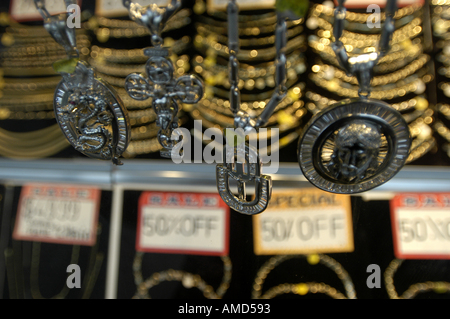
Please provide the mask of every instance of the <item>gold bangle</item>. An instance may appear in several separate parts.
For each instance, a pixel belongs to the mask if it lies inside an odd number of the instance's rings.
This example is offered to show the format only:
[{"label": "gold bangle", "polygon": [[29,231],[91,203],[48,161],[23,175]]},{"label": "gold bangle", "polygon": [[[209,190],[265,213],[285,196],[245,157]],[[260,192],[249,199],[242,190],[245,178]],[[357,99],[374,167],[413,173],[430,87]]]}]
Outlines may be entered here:
[{"label": "gold bangle", "polygon": [[[383,86],[389,84],[396,83],[401,80],[416,73],[419,69],[423,68],[430,59],[429,55],[424,54],[405,67],[388,74],[382,75],[374,76],[371,83],[372,87]],[[320,63],[316,63],[312,68],[312,72],[319,74],[320,77],[329,79],[332,77],[354,85],[359,84],[355,76],[349,76],[344,72],[340,69],[326,64]]]},{"label": "gold bangle", "polygon": [[[406,45],[407,49],[404,49],[403,45],[398,44],[393,46],[391,52],[380,59],[379,64],[374,68],[374,72],[379,73],[384,73],[391,72],[405,66],[413,61],[418,57],[423,54],[423,50],[420,38],[417,38],[412,41],[406,41],[410,44]],[[316,37],[309,37],[309,44],[312,49],[313,47],[314,52],[320,55],[322,58],[335,66],[340,66],[330,45],[331,43],[329,39],[319,39]]]},{"label": "gold bangle", "polygon": [[[426,74],[421,78],[413,76],[408,79],[402,80],[401,83],[397,83],[398,87],[387,89],[383,87],[378,87],[374,90],[371,91],[371,97],[380,100],[388,100],[399,97],[402,97],[419,89],[422,90],[423,85],[431,81],[433,76]],[[346,85],[344,87],[342,82],[336,79],[330,80],[326,80],[315,74],[310,74],[310,78],[316,85],[340,96],[351,97],[358,97],[358,86]]]},{"label": "gold bangle", "polygon": [[322,284],[324,286],[314,287],[319,292],[325,291],[336,297],[341,297],[351,299],[356,299],[356,294],[354,286],[348,273],[337,261],[327,255],[319,254],[314,254],[312,255],[280,255],[270,258],[257,272],[252,289],[252,299],[264,299],[269,297],[273,297],[282,293],[287,293],[292,292],[296,294],[303,295],[307,293],[315,291],[316,290],[311,291],[312,286],[302,283],[295,284],[294,286],[278,286],[279,288],[271,291],[270,295],[266,294],[262,295],[262,286],[271,271],[284,261],[296,258],[305,258],[311,266],[320,263],[326,266],[336,273],[338,277],[342,282],[346,292],[346,296],[334,288],[332,291],[330,286]]},{"label": "gold bangle", "polygon": [[[394,19],[400,19],[406,16],[409,16],[422,9],[423,5],[418,3],[417,3],[398,9],[394,15]],[[317,16],[324,15],[328,17],[334,17],[334,8],[328,7],[321,4],[317,4],[312,6],[311,13],[309,13],[313,16]],[[358,13],[347,10],[345,20],[350,22],[359,23],[366,23],[368,18],[372,14],[364,13]],[[380,20],[383,21],[387,18],[385,12],[380,12]],[[433,1],[439,1],[435,0]]]},{"label": "gold bangle", "polygon": [[441,293],[450,292],[450,283],[442,281],[434,282],[428,281],[424,283],[419,283],[411,285],[404,293],[399,296],[395,288],[394,282],[393,278],[398,269],[402,264],[405,260],[397,259],[393,259],[387,268],[384,274],[385,283],[388,295],[392,299],[411,299],[415,297],[418,293],[433,291],[437,293]]},{"label": "gold bangle", "polygon": [[[306,98],[314,103],[307,103],[306,108],[315,114],[321,111],[325,108],[337,102],[336,100],[325,97],[317,93],[308,90],[305,94]],[[424,98],[420,96],[417,96],[408,100],[397,103],[389,104],[392,108],[400,112],[405,112],[409,111],[413,109],[423,111],[429,107],[428,101]]]},{"label": "gold bangle", "polygon": [[176,270],[170,269],[154,273],[148,278],[145,281],[142,274],[142,261],[144,253],[137,251],[133,263],[133,270],[134,280],[137,287],[137,291],[133,298],[134,299],[150,299],[149,291],[151,288],[165,281],[180,281],[185,288],[198,288],[206,298],[213,299],[221,299],[228,289],[231,280],[232,272],[232,266],[231,259],[227,256],[222,256],[220,257],[223,263],[223,273],[222,280],[219,286],[216,290],[205,282],[198,274],[194,274],[181,270]]},{"label": "gold bangle", "polygon": [[52,156],[66,148],[70,145],[60,129],[58,124],[55,124],[46,128],[30,132],[11,132],[4,129],[0,128],[0,155],[11,158],[22,159],[34,159]]},{"label": "gold bangle", "polygon": [[[205,55],[208,49],[212,49],[217,54],[224,57],[228,57],[229,53],[229,50],[227,46],[221,44],[211,37],[206,38],[200,35],[196,35],[194,41],[194,46],[199,50]],[[265,49],[253,50],[240,50],[237,54],[237,58],[242,61],[263,61],[272,60],[276,57],[276,52],[275,47],[270,47]],[[305,42],[305,35],[300,35],[288,41],[286,47],[286,54],[290,54],[295,50],[303,46]]]}]

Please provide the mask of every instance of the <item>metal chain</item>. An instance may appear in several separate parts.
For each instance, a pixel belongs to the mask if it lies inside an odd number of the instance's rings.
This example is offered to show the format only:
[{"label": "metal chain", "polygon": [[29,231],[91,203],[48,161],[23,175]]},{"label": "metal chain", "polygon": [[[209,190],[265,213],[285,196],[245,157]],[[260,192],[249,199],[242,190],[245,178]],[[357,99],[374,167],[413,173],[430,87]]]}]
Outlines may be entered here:
[{"label": "metal chain", "polygon": [[235,118],[235,128],[239,127],[244,129],[257,128],[264,126],[268,121],[277,106],[286,95],[287,91],[286,84],[286,64],[287,60],[285,55],[287,41],[286,37],[287,31],[286,17],[278,12],[275,39],[277,57],[275,63],[276,68],[275,75],[275,90],[271,98],[260,115],[254,120],[246,113],[240,110],[241,101],[240,98],[240,92],[238,86],[239,79],[238,75],[239,71],[239,63],[237,56],[239,49],[239,45],[238,14],[239,10],[235,0],[231,0],[228,4],[227,9],[228,21],[228,45],[230,57],[229,58],[229,71],[230,93],[229,97],[230,103],[230,108]]},{"label": "metal chain", "polygon": [[139,3],[134,3],[130,0],[123,0],[123,6],[129,11],[131,19],[139,24],[144,26],[148,28],[151,34],[151,38],[152,46],[157,47],[161,47],[163,44],[163,40],[161,35],[165,25],[168,19],[176,13],[181,6],[181,0],[171,0],[169,4],[165,8],[160,8],[155,4],[148,6],[144,7],[138,4]]},{"label": "metal chain", "polygon": [[137,100],[153,99],[152,106],[157,116],[157,126],[161,128],[158,133],[158,139],[163,149],[160,154],[164,157],[182,156],[175,147],[181,141],[182,137],[177,130],[179,106],[175,99],[187,104],[195,104],[203,97],[203,84],[195,75],[184,75],[176,79],[174,75],[174,69],[170,57],[170,48],[163,46],[162,32],[167,20],[176,13],[181,6],[181,0],[172,0],[166,7],[161,8],[156,5],[142,6],[129,0],[123,0],[124,7],[128,9],[130,18],[137,23],[146,27],[150,33],[152,46],[144,50],[144,55],[149,57],[146,66],[146,75],[134,73],[127,76],[125,83],[127,93],[133,98]]},{"label": "metal chain", "polygon": [[[76,47],[76,36],[74,28],[68,28],[67,23],[67,14],[61,14],[52,16],[48,11],[45,6],[45,0],[34,0],[36,8],[44,19],[44,26],[45,28],[55,40],[58,43],[63,46],[69,58],[79,58],[80,54]],[[76,0],[64,0],[66,7],[76,4]]]},{"label": "metal chain", "polygon": [[338,0],[338,5],[335,10],[334,19],[333,33],[335,40],[331,45],[341,66],[348,75],[357,77],[360,87],[359,93],[360,97],[368,97],[371,91],[370,84],[373,74],[373,68],[378,63],[379,59],[385,56],[390,49],[390,43],[395,30],[394,19],[395,12],[397,11],[397,0],[387,0],[386,9],[386,17],[381,34],[380,40],[378,45],[377,52],[362,55],[350,58],[346,50],[344,45],[340,40],[343,33],[347,9],[344,6],[345,0]]}]

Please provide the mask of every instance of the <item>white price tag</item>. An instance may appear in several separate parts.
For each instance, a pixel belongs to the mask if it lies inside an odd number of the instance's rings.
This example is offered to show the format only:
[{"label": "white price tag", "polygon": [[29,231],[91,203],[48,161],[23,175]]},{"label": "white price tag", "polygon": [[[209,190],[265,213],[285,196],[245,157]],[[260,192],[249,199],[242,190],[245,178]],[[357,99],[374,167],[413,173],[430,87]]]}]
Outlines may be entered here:
[{"label": "white price tag", "polygon": [[139,202],[139,207],[136,246],[136,250],[144,252],[175,253],[219,256],[228,254],[229,244],[229,208],[217,194],[146,192],[141,195]]},{"label": "white price tag", "polygon": [[256,255],[327,253],[338,252],[351,252],[354,248],[350,196],[346,195],[331,194],[317,189],[305,189],[297,191],[273,194],[269,207],[266,211],[253,217],[254,241],[254,251]]},{"label": "white price tag", "polygon": [[[103,17],[115,17],[128,16],[128,11],[123,5],[123,0],[96,0],[95,15]],[[166,6],[169,4],[169,0],[139,0],[135,1],[132,1],[144,6],[155,4],[159,6]]]},{"label": "white price tag", "polygon": [[393,236],[394,251],[396,258],[407,259],[450,259],[450,193],[425,193],[421,194],[397,194],[391,201],[391,216]]},{"label": "white price tag", "polygon": [[[42,20],[42,17],[36,8],[34,0],[11,0],[10,5],[10,15],[12,19],[19,22]],[[64,1],[60,0],[46,0],[45,3],[46,8],[51,15],[67,12],[67,9]],[[81,7],[82,0],[78,0],[77,4]]]},{"label": "white price tag", "polygon": [[[370,5],[377,5],[382,8],[384,8],[386,4],[386,0],[346,0],[345,3],[345,7],[350,8],[355,8],[362,9],[366,8]],[[424,4],[424,0],[397,0],[397,6],[399,7],[403,7],[416,4],[420,4],[422,5]],[[338,4],[337,0],[333,0],[336,6]]]},{"label": "white price tag", "polygon": [[101,191],[97,188],[68,185],[36,184],[30,184],[22,187],[13,235],[13,239],[75,245],[86,245],[91,246],[95,244]]},{"label": "white price tag", "polygon": [[[248,10],[269,9],[275,9],[275,0],[237,0],[236,2],[239,6],[239,10]],[[208,11],[222,11],[226,10],[229,0],[207,0],[207,7]]]}]

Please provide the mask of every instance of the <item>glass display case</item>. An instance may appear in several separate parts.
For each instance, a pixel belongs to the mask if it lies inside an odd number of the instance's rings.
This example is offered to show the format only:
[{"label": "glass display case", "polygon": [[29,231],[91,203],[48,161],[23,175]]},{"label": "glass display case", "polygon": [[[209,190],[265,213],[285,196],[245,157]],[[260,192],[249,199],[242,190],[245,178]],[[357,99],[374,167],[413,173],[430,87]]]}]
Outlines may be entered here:
[{"label": "glass display case", "polygon": [[[352,135],[340,130],[330,114],[328,136],[310,149],[318,153],[308,169],[304,143],[319,124],[313,121],[347,98],[361,98],[360,78],[342,67],[335,50],[335,17],[340,1],[298,1],[296,11],[289,2],[236,1],[240,11],[235,15],[225,1],[79,1],[68,11],[69,1],[45,1],[45,11],[39,1],[11,0],[0,4],[0,61],[2,73],[0,103],[0,299],[239,299],[249,301],[259,299],[446,299],[450,297],[450,152],[448,75],[450,0],[398,0],[389,47],[371,70],[371,97],[389,106],[386,124],[364,109],[362,119],[386,125],[377,145],[360,126]],[[374,53],[388,15],[382,2],[347,0],[340,40],[349,57]],[[256,128],[254,135],[261,161],[252,162],[252,148],[244,148],[247,165],[220,166],[228,142],[239,143],[240,135],[225,130]],[[62,23],[74,37],[58,42],[46,21],[56,15],[68,17]],[[367,145],[336,155],[340,138],[351,139]],[[167,18],[163,24],[142,22],[132,12]],[[352,177],[354,170],[369,157],[377,163]],[[388,124],[392,110],[402,118],[392,130]],[[407,144],[402,166],[392,163],[403,156],[395,151]],[[380,171],[392,171],[388,178],[370,179]],[[393,131],[405,134],[408,144],[402,138],[389,135]],[[76,77],[75,65],[88,72]],[[151,5],[145,12],[132,4]],[[367,191],[361,184],[371,180]],[[262,314],[263,308],[248,309]]]}]

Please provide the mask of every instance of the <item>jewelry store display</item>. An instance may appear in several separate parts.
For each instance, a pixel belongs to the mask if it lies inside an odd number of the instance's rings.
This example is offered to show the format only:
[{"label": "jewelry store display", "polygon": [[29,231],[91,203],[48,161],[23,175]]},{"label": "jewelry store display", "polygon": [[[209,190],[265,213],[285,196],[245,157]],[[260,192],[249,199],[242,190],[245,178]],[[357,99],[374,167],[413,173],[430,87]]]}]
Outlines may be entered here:
[{"label": "jewelry store display", "polygon": [[[313,255],[280,255],[269,258],[259,270],[254,281],[252,292],[252,299],[271,299],[283,294],[288,294],[305,295],[309,293],[319,293],[327,295],[332,298],[337,299],[356,299],[355,289],[352,281],[346,270],[335,260],[327,255],[319,254],[315,254]],[[310,265],[315,265],[319,263],[329,268],[334,271],[342,282],[345,290],[345,294],[341,293],[335,288],[331,287],[327,284],[314,282],[288,283],[278,285],[269,289],[263,294],[262,291],[262,287],[268,275],[278,266],[284,262],[296,258],[306,259]]]},{"label": "jewelry store display", "polygon": [[163,46],[162,31],[166,22],[181,7],[181,2],[177,0],[173,0],[166,8],[160,8],[156,5],[151,5],[143,7],[130,1],[124,0],[123,4],[129,11],[131,19],[147,27],[151,35],[151,47],[144,50],[144,55],[149,57],[146,66],[146,75],[135,73],[128,75],[125,81],[125,88],[128,94],[135,100],[145,100],[151,97],[153,109],[157,117],[156,121],[157,125],[160,129],[158,133],[158,141],[164,147],[161,151],[161,156],[168,158],[174,157],[179,158],[184,155],[176,152],[174,148],[180,141],[180,135],[176,141],[172,139],[174,131],[178,128],[178,120],[177,116],[180,109],[176,99],[186,104],[196,104],[203,96],[203,83],[194,75],[184,75],[176,79],[174,77],[174,68],[172,62],[168,57],[170,56],[169,49]]},{"label": "jewelry store display", "polygon": [[348,76],[355,76],[359,85],[359,89],[353,89],[359,97],[342,101],[330,106],[314,116],[308,124],[299,140],[298,158],[301,169],[306,178],[317,187],[330,192],[349,194],[363,192],[376,187],[390,180],[405,164],[408,157],[411,142],[407,123],[399,113],[386,103],[379,100],[369,98],[372,92],[371,83],[373,76],[374,68],[382,57],[386,56],[390,48],[390,43],[394,33],[394,17],[396,10],[396,1],[388,1],[386,7],[386,15],[378,47],[374,52],[350,56],[341,38],[344,34],[344,27],[346,12],[344,1],[340,0],[335,12],[335,17],[333,31],[334,41],[331,45],[341,68],[345,71]]},{"label": "jewelry store display", "polygon": [[[276,0],[271,3],[248,0],[9,0],[0,6],[0,294],[3,299],[154,299],[187,299],[172,310],[182,313],[276,313],[270,299],[450,299],[450,283],[448,279],[450,228],[450,65],[450,0]],[[222,307],[194,306],[193,299],[259,299],[258,303],[222,303]],[[298,306],[291,300],[281,310]]]},{"label": "jewelry store display", "polygon": [[224,265],[223,268],[223,275],[221,283],[216,290],[210,285],[205,282],[200,276],[186,271],[170,269],[154,273],[151,276],[144,280],[142,273],[142,260],[145,254],[141,252],[137,252],[133,264],[134,279],[137,287],[137,291],[133,298],[134,299],[151,299],[149,291],[152,287],[167,281],[177,281],[182,283],[183,287],[187,289],[196,288],[200,290],[207,299],[221,299],[228,289],[232,274],[232,264],[230,258],[227,256],[222,256],[221,259]]},{"label": "jewelry store display", "polygon": [[442,281],[436,282],[429,281],[421,283],[417,283],[412,285],[405,291],[399,296],[395,288],[394,282],[393,278],[398,269],[402,264],[405,261],[401,259],[393,259],[387,268],[384,274],[384,279],[389,298],[394,299],[412,299],[416,297],[419,293],[423,293],[431,291],[441,294],[450,292],[450,283]]},{"label": "jewelry store display", "polygon": [[[66,137],[74,148],[87,156],[99,159],[110,160],[117,165],[121,164],[119,158],[126,149],[130,139],[130,129],[127,111],[120,98],[110,85],[96,76],[95,71],[87,62],[80,60],[80,54],[76,47],[75,28],[69,28],[66,23],[68,13],[51,16],[45,7],[43,1],[35,0],[36,7],[44,19],[44,27],[58,43],[64,47],[67,55],[67,59],[54,63],[54,68],[63,78],[56,89],[53,102],[57,121]],[[66,7],[77,1],[65,0]]]}]

